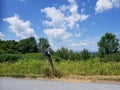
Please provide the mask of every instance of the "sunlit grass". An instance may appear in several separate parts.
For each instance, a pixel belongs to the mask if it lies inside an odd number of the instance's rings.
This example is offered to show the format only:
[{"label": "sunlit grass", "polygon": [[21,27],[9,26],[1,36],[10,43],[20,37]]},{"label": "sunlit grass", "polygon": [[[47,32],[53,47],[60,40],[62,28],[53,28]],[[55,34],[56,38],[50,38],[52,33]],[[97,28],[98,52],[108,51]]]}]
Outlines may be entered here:
[{"label": "sunlit grass", "polygon": [[111,76],[116,75],[120,75],[120,62],[110,62],[104,63],[106,62],[100,62],[99,58],[96,58],[91,60],[91,59],[86,61],[82,60],[84,61],[70,61],[72,60],[67,61],[63,60],[59,62],[60,63],[54,61],[54,59],[53,58],[54,67],[54,71],[52,72],[49,68],[49,64],[45,58],[44,58],[38,55],[41,55],[39,54],[26,54],[26,56],[23,56],[21,59],[14,63],[4,62],[6,63],[0,63],[0,75],[2,76],[7,75],[5,76],[9,75],[7,76],[13,76],[17,75],[22,77],[31,75],[36,76],[45,76],[45,77],[49,76],[53,76],[57,77],[73,75],[85,75],[85,76],[89,75],[93,76],[91,75],[107,75]]}]

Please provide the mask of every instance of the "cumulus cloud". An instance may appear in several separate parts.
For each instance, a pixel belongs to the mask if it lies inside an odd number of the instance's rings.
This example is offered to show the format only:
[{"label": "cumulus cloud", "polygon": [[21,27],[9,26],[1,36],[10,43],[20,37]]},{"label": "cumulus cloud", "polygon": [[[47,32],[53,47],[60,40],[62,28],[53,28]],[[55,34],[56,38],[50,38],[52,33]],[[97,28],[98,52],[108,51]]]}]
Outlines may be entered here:
[{"label": "cumulus cloud", "polygon": [[98,13],[100,13],[113,8],[120,8],[120,0],[98,0],[96,4],[95,11]]},{"label": "cumulus cloud", "polygon": [[63,41],[67,40],[71,37],[71,33],[66,32],[64,29],[54,28],[50,29],[45,29],[44,32],[47,36],[48,34],[48,36],[50,39],[58,41],[59,39],[59,41]]},{"label": "cumulus cloud", "polygon": [[50,21],[47,20],[43,22],[46,26],[59,27],[64,27],[64,22],[63,24],[64,20],[64,14],[59,10],[58,10],[54,7],[45,7],[47,8],[40,10],[45,13],[46,13],[48,19],[49,18],[52,20]]},{"label": "cumulus cloud", "polygon": [[[41,9],[41,12],[45,13],[48,20],[43,21],[43,24],[49,28],[51,29],[48,29],[44,30],[44,32],[45,34],[53,39],[55,38],[59,40],[66,40],[67,37],[67,39],[69,38],[73,35],[71,34],[67,31],[67,30],[75,28],[77,26],[79,26],[78,22],[82,21],[87,20],[90,15],[78,13],[78,5],[76,1],[77,0],[68,0],[69,4],[70,5],[62,5],[58,7],[60,8],[52,7],[47,7],[43,9]],[[81,35],[76,35],[77,37]],[[54,33],[51,33],[52,32]]]},{"label": "cumulus cloud", "polygon": [[25,38],[32,36],[34,36],[36,39],[37,35],[35,33],[33,28],[31,28],[31,22],[29,21],[25,21],[19,18],[19,15],[15,14],[15,15],[11,17],[5,18],[2,20],[8,22],[10,24],[9,28],[11,32],[15,33],[17,37],[22,38],[22,39]]},{"label": "cumulus cloud", "polygon": [[80,51],[84,49],[82,48],[89,49],[91,51],[97,51],[98,46],[97,45],[98,39],[94,40],[96,39],[90,39],[86,40],[82,40],[82,41],[76,43],[76,42],[71,43],[69,46],[69,48],[73,49],[77,51],[80,50]]},{"label": "cumulus cloud", "polygon": [[87,46],[92,43],[94,42],[92,41],[84,40],[86,41],[81,41],[78,43],[71,43],[70,47],[71,46],[74,47]]},{"label": "cumulus cloud", "polygon": [[76,35],[75,33],[75,37],[80,37],[81,35],[81,33],[77,33]]},{"label": "cumulus cloud", "polygon": [[3,39],[4,35],[1,31],[0,34],[0,39]]},{"label": "cumulus cloud", "polygon": [[79,14],[78,11],[78,6],[75,0],[69,0],[67,1],[71,4],[69,5],[65,5],[59,6],[61,7],[57,9],[56,7],[47,7],[43,9],[41,9],[41,12],[44,12],[46,14],[47,18],[51,19],[50,20],[44,21],[44,24],[48,26],[58,27],[67,28],[73,29],[73,28],[77,23],[77,22],[86,20],[90,15],[83,14]]}]

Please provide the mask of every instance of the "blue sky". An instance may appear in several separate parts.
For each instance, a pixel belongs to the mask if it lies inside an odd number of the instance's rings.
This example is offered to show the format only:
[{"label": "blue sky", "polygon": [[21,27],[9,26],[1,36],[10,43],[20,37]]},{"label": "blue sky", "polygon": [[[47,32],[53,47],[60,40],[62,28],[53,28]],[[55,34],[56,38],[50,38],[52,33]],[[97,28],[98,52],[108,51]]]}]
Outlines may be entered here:
[{"label": "blue sky", "polygon": [[96,51],[98,50],[97,43],[103,35],[107,32],[109,32],[115,34],[120,40],[120,0],[33,0],[0,0],[0,39],[7,40],[16,40],[18,41],[25,38],[32,36],[36,37],[37,42],[39,38],[44,37],[48,39],[53,49],[55,50],[61,47],[65,47],[76,51],[80,51],[84,49],[85,48],[89,50],[90,51]]}]

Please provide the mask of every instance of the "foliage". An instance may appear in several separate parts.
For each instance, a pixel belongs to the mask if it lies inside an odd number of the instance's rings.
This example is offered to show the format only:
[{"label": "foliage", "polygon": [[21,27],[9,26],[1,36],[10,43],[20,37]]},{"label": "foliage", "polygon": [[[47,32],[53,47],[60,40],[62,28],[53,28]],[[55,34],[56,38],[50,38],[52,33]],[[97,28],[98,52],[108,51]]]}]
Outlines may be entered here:
[{"label": "foliage", "polygon": [[47,39],[45,38],[41,38],[39,39],[38,48],[42,53],[47,50],[50,46],[50,45]]},{"label": "foliage", "polygon": [[82,53],[81,51],[81,56],[83,60],[86,60],[90,58],[90,54],[87,49],[83,49]]},{"label": "foliage", "polygon": [[50,68],[49,70],[49,65],[47,61],[45,60],[26,59],[21,59],[14,63],[0,63],[0,75],[8,75],[12,76],[13,74],[13,76],[18,75],[22,76],[31,75],[49,77],[58,77],[58,78],[63,76],[76,75],[120,75],[120,62],[106,62],[108,63],[101,62],[100,63],[99,58],[96,58],[92,60],[82,61],[61,61],[60,63],[54,62],[55,71],[53,72],[51,72]]},{"label": "foliage", "polygon": [[29,37],[31,38],[28,38],[20,40],[18,44],[17,45],[18,51],[24,53],[25,53],[37,52],[37,46],[36,41],[34,37]]},{"label": "foliage", "polygon": [[118,52],[118,51],[120,47],[119,46],[119,39],[117,39],[115,35],[111,33],[105,33],[105,35],[101,37],[101,39],[98,43],[99,49],[98,54],[99,52],[99,56],[101,56],[101,57],[105,55]]},{"label": "foliage", "polygon": [[68,60],[69,52],[67,48],[62,47],[56,51],[56,54],[57,56],[62,58],[63,59]]},{"label": "foliage", "polygon": [[13,63],[17,61],[20,57],[20,56],[13,54],[0,54],[0,63],[7,62]]},{"label": "foliage", "polygon": [[105,62],[120,62],[120,53],[115,53],[113,54],[104,55],[106,56],[104,58],[100,58],[100,61]]},{"label": "foliage", "polygon": [[46,59],[40,54],[42,53],[27,53],[25,54],[19,54],[17,55],[21,55],[21,60],[32,60],[30,59],[35,60],[42,60],[42,61]]},{"label": "foliage", "polygon": [[81,58],[80,53],[74,52],[72,51],[74,50],[69,50],[66,48],[62,47],[56,51],[55,54],[57,56],[62,59],[67,60],[80,60]]},{"label": "foliage", "polygon": [[4,41],[5,40],[0,40],[0,53],[17,53],[17,49],[16,45],[19,43],[14,40],[10,40]]}]

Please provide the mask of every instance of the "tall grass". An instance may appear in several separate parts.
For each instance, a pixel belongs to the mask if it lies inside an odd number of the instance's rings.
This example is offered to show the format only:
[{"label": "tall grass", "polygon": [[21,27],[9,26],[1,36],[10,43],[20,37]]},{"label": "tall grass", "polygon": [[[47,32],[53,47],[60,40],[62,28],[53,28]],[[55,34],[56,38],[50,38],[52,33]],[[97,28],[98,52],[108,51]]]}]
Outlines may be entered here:
[{"label": "tall grass", "polygon": [[120,75],[120,62],[111,62],[103,63],[105,62],[100,62],[99,58],[96,58],[92,60],[84,61],[65,61],[63,60],[58,63],[58,62],[53,61],[54,67],[55,68],[53,72],[49,69],[49,64],[45,58],[43,58],[39,53],[37,54],[26,54],[22,56],[22,58],[16,62],[14,63],[4,62],[6,63],[0,63],[0,73],[1,77],[3,75],[13,76],[18,75],[34,75],[43,76],[47,77],[45,76],[51,76],[49,77],[53,76],[57,77],[73,75]]},{"label": "tall grass", "polygon": [[64,75],[72,75],[70,74],[75,75],[120,75],[120,61],[119,63],[113,62],[103,63],[105,62],[100,62],[98,58],[97,58],[93,60],[83,61],[76,61],[78,62],[70,61],[62,62],[59,64],[60,63],[56,64],[58,63],[54,64],[56,65],[55,67],[59,69]]}]

